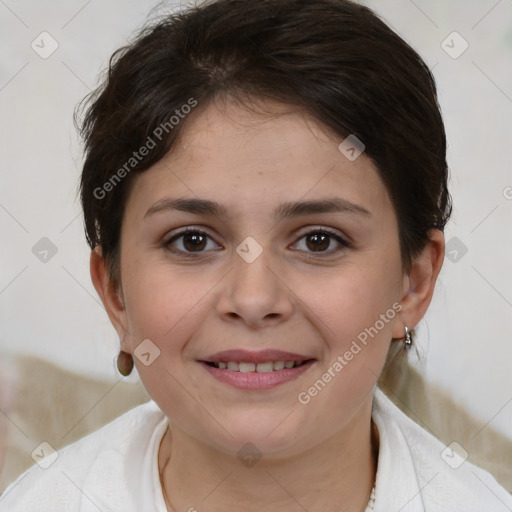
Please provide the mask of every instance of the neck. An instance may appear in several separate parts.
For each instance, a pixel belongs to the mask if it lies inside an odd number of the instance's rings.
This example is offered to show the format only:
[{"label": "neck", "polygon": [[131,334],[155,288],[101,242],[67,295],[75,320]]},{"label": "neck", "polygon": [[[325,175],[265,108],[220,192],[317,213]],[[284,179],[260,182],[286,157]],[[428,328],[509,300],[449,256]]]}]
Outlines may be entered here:
[{"label": "neck", "polygon": [[236,456],[227,454],[201,443],[171,423],[160,445],[159,462],[162,485],[169,510],[206,510],[213,512],[242,508],[248,512],[264,510],[271,512],[294,512],[301,508],[310,512],[333,510],[344,512],[364,512],[375,480],[378,449],[378,432],[371,428],[371,403],[354,422],[310,450],[293,457],[268,460],[264,457],[251,467],[244,466]]}]

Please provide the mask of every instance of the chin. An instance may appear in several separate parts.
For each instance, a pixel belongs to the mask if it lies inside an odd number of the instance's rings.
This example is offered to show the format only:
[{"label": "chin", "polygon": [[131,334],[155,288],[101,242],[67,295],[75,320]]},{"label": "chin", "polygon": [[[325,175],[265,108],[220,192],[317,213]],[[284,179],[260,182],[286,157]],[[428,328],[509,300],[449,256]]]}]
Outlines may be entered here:
[{"label": "chin", "polygon": [[[265,457],[278,458],[285,455],[289,455],[297,449],[299,445],[298,435],[300,428],[296,428],[289,422],[283,421],[287,414],[269,414],[264,418],[260,418],[255,422],[255,415],[262,414],[253,411],[244,418],[240,418],[229,422],[224,418],[227,432],[222,429],[221,437],[216,436],[211,443],[221,450],[235,455],[240,458],[246,452],[250,455],[252,451]],[[302,452],[304,446],[300,443]]]}]

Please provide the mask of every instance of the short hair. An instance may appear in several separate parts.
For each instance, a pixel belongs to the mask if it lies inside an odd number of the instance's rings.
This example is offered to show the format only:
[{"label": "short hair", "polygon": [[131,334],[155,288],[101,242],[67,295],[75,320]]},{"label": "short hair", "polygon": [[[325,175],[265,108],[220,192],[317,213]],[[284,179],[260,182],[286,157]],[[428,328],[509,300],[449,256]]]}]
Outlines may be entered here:
[{"label": "short hair", "polygon": [[[221,97],[247,103],[259,98],[285,103],[310,115],[342,139],[354,134],[364,145],[366,156],[372,160],[389,194],[397,217],[402,265],[406,269],[428,241],[430,229],[443,229],[451,213],[451,199],[447,188],[446,137],[433,75],[421,57],[370,9],[348,0],[216,0],[164,16],[144,27],[132,43],[118,50],[112,55],[105,80],[80,105],[85,111],[82,121],[75,119],[85,143],[85,158],[80,186],[86,237],[91,249],[100,244],[112,282],[120,283],[120,234],[123,215],[134,175],[145,171],[170,152],[188,123],[185,115],[173,121],[197,105],[197,111]],[[148,136],[155,144],[142,159],[134,159],[133,152],[149,143]]]}]

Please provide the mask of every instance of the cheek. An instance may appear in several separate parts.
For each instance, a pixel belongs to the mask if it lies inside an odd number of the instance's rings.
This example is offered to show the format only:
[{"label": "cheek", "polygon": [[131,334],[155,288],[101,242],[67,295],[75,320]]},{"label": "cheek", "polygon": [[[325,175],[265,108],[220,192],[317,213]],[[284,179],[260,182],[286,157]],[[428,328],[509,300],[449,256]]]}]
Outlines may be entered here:
[{"label": "cheek", "polygon": [[162,352],[176,352],[187,338],[187,333],[196,310],[200,307],[211,285],[208,284],[207,279],[199,279],[188,273],[163,265],[140,265],[136,272],[131,272],[131,277],[127,278],[126,294],[129,299],[127,306],[127,315],[129,322],[129,333],[133,347],[143,339],[149,338],[159,347]]},{"label": "cheek", "polygon": [[188,366],[182,364],[184,359],[193,358],[188,352],[193,349],[189,342],[200,327],[198,320],[212,307],[208,292],[215,283],[214,279],[210,280],[207,276],[195,277],[189,272],[181,272],[164,265],[140,268],[133,274],[126,291],[131,300],[127,309],[130,330],[128,334],[138,373],[145,388],[153,400],[171,417],[175,418],[175,411],[180,411],[177,416],[182,419],[203,417],[204,413],[201,396],[195,396],[195,400],[190,399],[189,390],[195,386],[188,372]]},{"label": "cheek", "polygon": [[299,399],[301,404],[310,403],[311,410],[331,410],[338,421],[344,421],[354,412],[371,391],[384,365],[392,336],[392,326],[401,307],[398,301],[397,282],[399,282],[400,269],[399,265],[395,267],[395,272],[389,271],[389,267],[374,265],[358,266],[354,265],[329,277],[324,284],[329,288],[322,289],[307,282],[303,283],[308,310],[315,312],[310,318],[325,341],[325,358],[322,363],[317,376],[309,382],[304,382]]},{"label": "cheek", "polygon": [[393,272],[388,269],[368,265],[363,267],[352,265],[322,278],[316,277],[310,281],[306,278],[301,280],[301,294],[309,310],[318,315],[318,323],[323,326],[322,331],[326,333],[326,339],[338,340],[342,343],[353,337],[366,328],[371,326],[396,303],[399,297],[399,290],[400,276],[398,272]]},{"label": "cheek", "polygon": [[400,296],[401,270],[400,261],[396,260],[394,251],[388,254],[367,252],[359,255],[359,259],[320,279],[316,276],[310,280],[303,280],[301,294],[307,306],[305,310],[315,312],[309,317],[325,341],[322,372],[330,372],[325,377],[329,380],[332,393],[322,393],[322,397],[318,402],[332,405],[351,400],[369,391],[380,373],[385,362],[392,336],[392,327],[401,308],[399,301]]}]

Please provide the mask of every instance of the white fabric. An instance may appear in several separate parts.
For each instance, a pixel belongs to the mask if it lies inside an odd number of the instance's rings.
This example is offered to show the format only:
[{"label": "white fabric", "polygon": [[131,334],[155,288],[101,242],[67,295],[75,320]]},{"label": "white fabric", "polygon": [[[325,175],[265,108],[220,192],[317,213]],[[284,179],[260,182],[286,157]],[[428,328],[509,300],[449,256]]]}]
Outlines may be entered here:
[{"label": "white fabric", "polygon": [[[167,512],[158,475],[158,447],[168,425],[167,419],[154,402],[150,401],[133,409],[97,431],[59,451],[59,458],[47,469],[34,465],[7,488],[0,498],[0,512],[144,512]],[[378,428],[380,439],[379,458],[376,482],[375,512],[512,512],[512,496],[487,472],[465,461],[459,468],[453,470],[441,457],[444,445],[401,412],[380,389],[376,388],[372,416]]]}]

